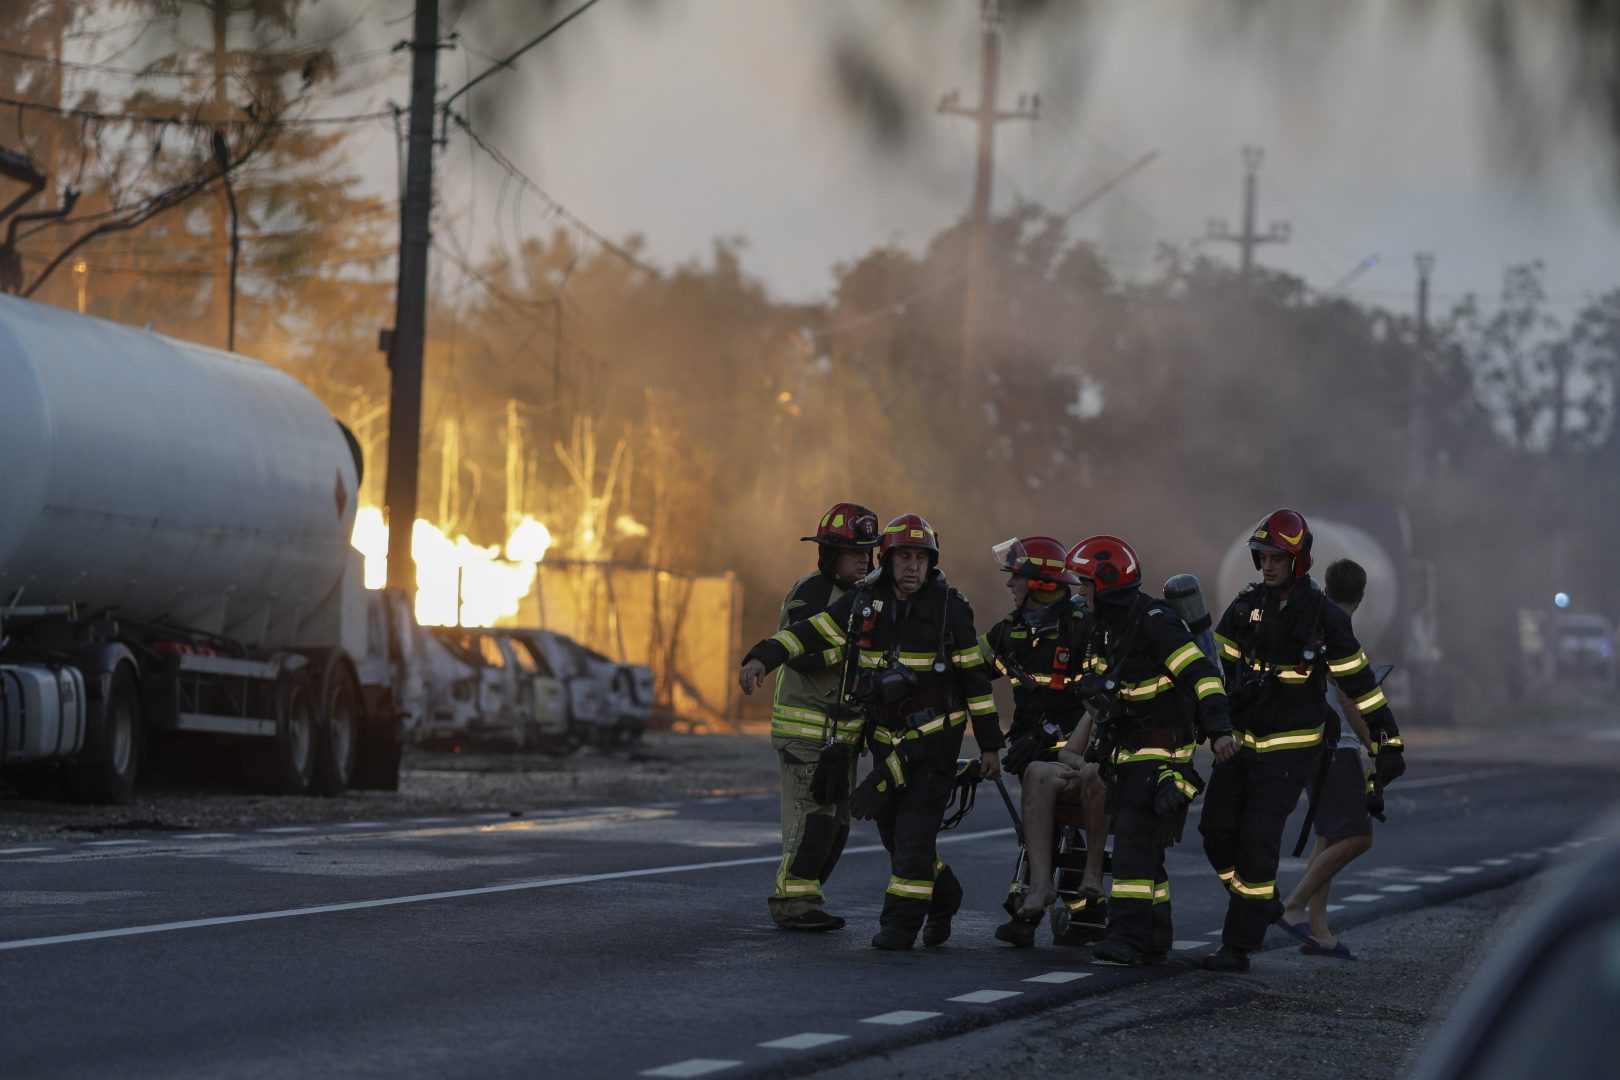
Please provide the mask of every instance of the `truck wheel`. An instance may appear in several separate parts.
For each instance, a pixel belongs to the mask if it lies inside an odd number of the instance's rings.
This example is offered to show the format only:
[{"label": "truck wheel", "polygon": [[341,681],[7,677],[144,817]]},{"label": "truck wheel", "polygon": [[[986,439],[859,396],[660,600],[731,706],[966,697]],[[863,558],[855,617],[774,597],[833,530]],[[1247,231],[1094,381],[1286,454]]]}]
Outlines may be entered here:
[{"label": "truck wheel", "polygon": [[333,796],[341,794],[351,786],[354,778],[360,727],[360,698],[357,679],[347,659],[337,658],[326,667],[323,675],[321,705],[317,727],[313,789],[319,794]]},{"label": "truck wheel", "polygon": [[255,786],[267,792],[277,794],[303,794],[308,790],[314,772],[316,719],[310,680],[302,670],[284,670],[277,679],[277,732],[268,745],[256,743],[246,748]]},{"label": "truck wheel", "polygon": [[91,715],[85,735],[85,747],[79,763],[72,767],[69,777],[70,790],[77,801],[120,805],[128,800],[133,790],[140,763],[142,734],[140,691],[128,664],[120,663],[111,674],[106,697],[97,713]]}]

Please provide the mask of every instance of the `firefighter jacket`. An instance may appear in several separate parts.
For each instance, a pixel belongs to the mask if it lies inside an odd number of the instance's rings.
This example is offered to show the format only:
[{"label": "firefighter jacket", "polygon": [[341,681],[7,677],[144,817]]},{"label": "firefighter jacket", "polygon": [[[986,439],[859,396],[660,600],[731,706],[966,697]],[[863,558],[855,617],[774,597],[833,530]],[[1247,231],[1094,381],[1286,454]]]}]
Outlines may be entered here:
[{"label": "firefighter jacket", "polygon": [[1042,606],[1030,614],[1016,610],[989,628],[978,640],[992,679],[1003,676],[1011,678],[1014,714],[1007,736],[1010,743],[1048,723],[1055,724],[1067,738],[1085,712],[1082,700],[1073,690],[1085,672],[1086,645],[1093,628],[1094,619],[1079,599],[1070,597]]},{"label": "firefighter jacket", "polygon": [[[862,707],[873,722],[868,733],[873,754],[884,757],[893,749],[905,749],[907,759],[953,771],[965,726],[970,718],[980,751],[999,750],[1003,740],[986,665],[979,648],[969,603],[934,569],[921,589],[909,599],[899,598],[884,575],[872,586],[845,593],[819,615],[793,622],[772,637],[754,645],[744,659],[758,659],[768,671],[799,657],[833,652],[841,662],[847,654],[854,667]],[[885,702],[875,692],[882,676],[902,670],[911,674],[905,693]]]},{"label": "firefighter jacket", "polygon": [[1154,761],[1182,766],[1191,763],[1199,728],[1212,741],[1234,731],[1219,667],[1199,647],[1185,623],[1165,601],[1138,592],[1123,603],[1105,599],[1098,604],[1096,629],[1091,637],[1087,668],[1111,684],[1102,713],[1106,736],[1113,744],[1108,760],[1115,765]]},{"label": "firefighter jacket", "polygon": [[[831,734],[839,742],[854,745],[859,739],[862,718],[853,710],[839,710],[840,690],[843,673],[843,652],[835,647],[809,653],[801,649],[779,669],[773,702],[771,731],[773,740],[786,739],[821,743]],[[784,598],[778,629],[785,632],[792,623],[822,615],[845,591],[832,576],[818,571],[799,580]]]},{"label": "firefighter jacket", "polygon": [[1401,747],[1398,729],[1366,654],[1352,631],[1351,617],[1308,576],[1298,579],[1281,598],[1259,583],[1249,585],[1228,607],[1214,630],[1234,699],[1234,718],[1240,744],[1260,752],[1317,747],[1323,740],[1327,712],[1324,681],[1331,676],[1354,702],[1379,746]]}]

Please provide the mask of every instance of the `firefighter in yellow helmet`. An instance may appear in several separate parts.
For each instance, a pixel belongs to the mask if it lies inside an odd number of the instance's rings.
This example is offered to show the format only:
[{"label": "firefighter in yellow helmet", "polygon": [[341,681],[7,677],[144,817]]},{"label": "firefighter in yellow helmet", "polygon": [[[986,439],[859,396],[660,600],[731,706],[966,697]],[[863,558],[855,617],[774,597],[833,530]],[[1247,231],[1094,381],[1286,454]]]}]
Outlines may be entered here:
[{"label": "firefighter in yellow helmet", "polygon": [[859,504],[839,502],[823,516],[813,536],[801,538],[818,546],[818,569],[796,582],[783,601],[777,638],[791,654],[779,671],[772,707],[771,741],[780,761],[782,857],[768,905],[774,923],[785,930],[825,931],[843,928],[846,920],[824,911],[824,886],[841,854],[850,830],[849,796],[853,787],[861,722],[859,713],[843,705],[839,691],[843,668],[842,653],[835,649],[809,652],[788,628],[798,621],[827,619],[827,609],[871,569],[871,551],[879,543],[879,524],[874,512]]}]

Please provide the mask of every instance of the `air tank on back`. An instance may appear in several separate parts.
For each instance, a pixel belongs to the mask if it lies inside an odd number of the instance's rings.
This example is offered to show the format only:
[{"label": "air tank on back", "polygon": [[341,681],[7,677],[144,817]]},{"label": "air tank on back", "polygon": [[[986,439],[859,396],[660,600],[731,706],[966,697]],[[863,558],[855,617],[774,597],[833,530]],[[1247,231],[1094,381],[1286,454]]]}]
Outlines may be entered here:
[{"label": "air tank on back", "polygon": [[251,646],[322,645],[310,620],[334,595],[349,567],[360,463],[352,442],[317,398],[296,379],[261,362],[19,299],[0,295],[0,606],[78,603],[84,612],[114,607],[122,616],[226,635]]},{"label": "air tank on back", "polygon": [[[1354,617],[1356,633],[1363,645],[1375,650],[1373,655],[1393,661],[1400,643],[1391,638],[1386,642],[1385,635],[1393,630],[1401,599],[1396,564],[1384,545],[1362,528],[1340,521],[1307,515],[1314,536],[1312,576],[1321,584],[1327,565],[1340,558],[1350,558],[1365,568],[1368,575],[1367,597]],[[1222,560],[1218,576],[1219,593],[1209,598],[1211,610],[1217,620],[1230,602],[1246,585],[1260,579],[1248,546],[1249,533],[1234,540]]]}]

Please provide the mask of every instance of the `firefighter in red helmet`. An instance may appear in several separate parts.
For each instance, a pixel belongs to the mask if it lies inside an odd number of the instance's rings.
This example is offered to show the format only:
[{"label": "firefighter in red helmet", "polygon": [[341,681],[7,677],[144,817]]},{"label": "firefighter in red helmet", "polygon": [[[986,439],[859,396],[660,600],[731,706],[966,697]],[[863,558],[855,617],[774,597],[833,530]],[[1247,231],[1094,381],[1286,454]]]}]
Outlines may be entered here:
[{"label": "firefighter in red helmet", "polygon": [[821,651],[807,652],[787,628],[797,621],[827,618],[827,609],[871,569],[871,553],[879,541],[879,521],[871,509],[842,501],[823,514],[813,535],[800,538],[818,545],[817,570],[796,582],[782,603],[778,638],[791,655],[778,673],[771,713],[771,740],[780,765],[782,857],[768,905],[774,924],[788,930],[826,931],[843,928],[845,920],[824,910],[824,886],[840,857],[850,830],[849,795],[853,787],[861,722],[859,715],[838,705],[841,656]]},{"label": "firefighter in red helmet", "polygon": [[1374,738],[1378,779],[1387,784],[1405,771],[1397,726],[1367,657],[1352,631],[1350,617],[1310,578],[1312,535],[1304,516],[1288,508],[1268,515],[1255,529],[1248,544],[1262,580],[1245,588],[1228,606],[1214,631],[1230,688],[1239,753],[1214,768],[1200,822],[1206,855],[1230,893],[1220,949],[1204,961],[1206,969],[1231,972],[1248,970],[1250,953],[1260,947],[1267,926],[1284,912],[1275,890],[1283,829],[1318,760],[1326,727],[1325,680],[1332,678],[1356,706]]},{"label": "firefighter in red helmet", "polygon": [[[1089,729],[1082,700],[1071,691],[1083,673],[1079,666],[1091,628],[1088,608],[1074,598],[1072,590],[1080,581],[1065,566],[1067,546],[1050,536],[1012,538],[991,549],[997,567],[1005,573],[1015,609],[979,638],[992,679],[1004,675],[1011,678],[1014,708],[1003,769],[1021,778],[1022,816],[1026,837],[1024,856],[1004,905],[1011,918],[994,932],[998,939],[1020,948],[1034,945],[1036,929],[1054,897],[1050,852],[1061,783],[1045,783],[1046,774],[1069,775],[1055,763],[1059,748],[1077,736],[1082,745]],[[1106,822],[1099,786],[1086,805],[1093,813],[1086,882],[1100,896]]]},{"label": "firefighter in red helmet", "polygon": [[936,838],[958,782],[956,763],[966,726],[971,719],[985,777],[1000,775],[997,754],[1003,743],[992,692],[967,601],[949,585],[938,568],[939,544],[934,529],[919,515],[907,514],[892,520],[881,533],[879,573],[836,600],[822,618],[794,621],[776,636],[757,643],[746,655],[739,682],[748,693],[797,652],[837,654],[845,663],[841,695],[857,704],[866,717],[867,746],[874,754],[874,768],[851,797],[851,815],[874,820],[891,859],[891,874],[873,947],[888,950],[910,949],[921,931],[924,945],[941,946],[950,936],[952,919],[962,900],[962,886],[936,853]]},{"label": "firefighter in red helmet", "polygon": [[1081,579],[1080,594],[1096,614],[1097,629],[1088,644],[1086,683],[1081,688],[1098,714],[1084,760],[1100,769],[1108,789],[1108,809],[1115,825],[1106,937],[1092,949],[1095,961],[1132,966],[1163,962],[1172,943],[1170,887],[1165,865],[1165,849],[1181,839],[1188,807],[1203,783],[1191,764],[1197,740],[1207,737],[1218,762],[1236,753],[1222,680],[1214,661],[1200,649],[1190,628],[1168,603],[1141,591],[1141,564],[1132,546],[1116,536],[1096,535],[1081,542],[1068,554],[1067,567]]}]

